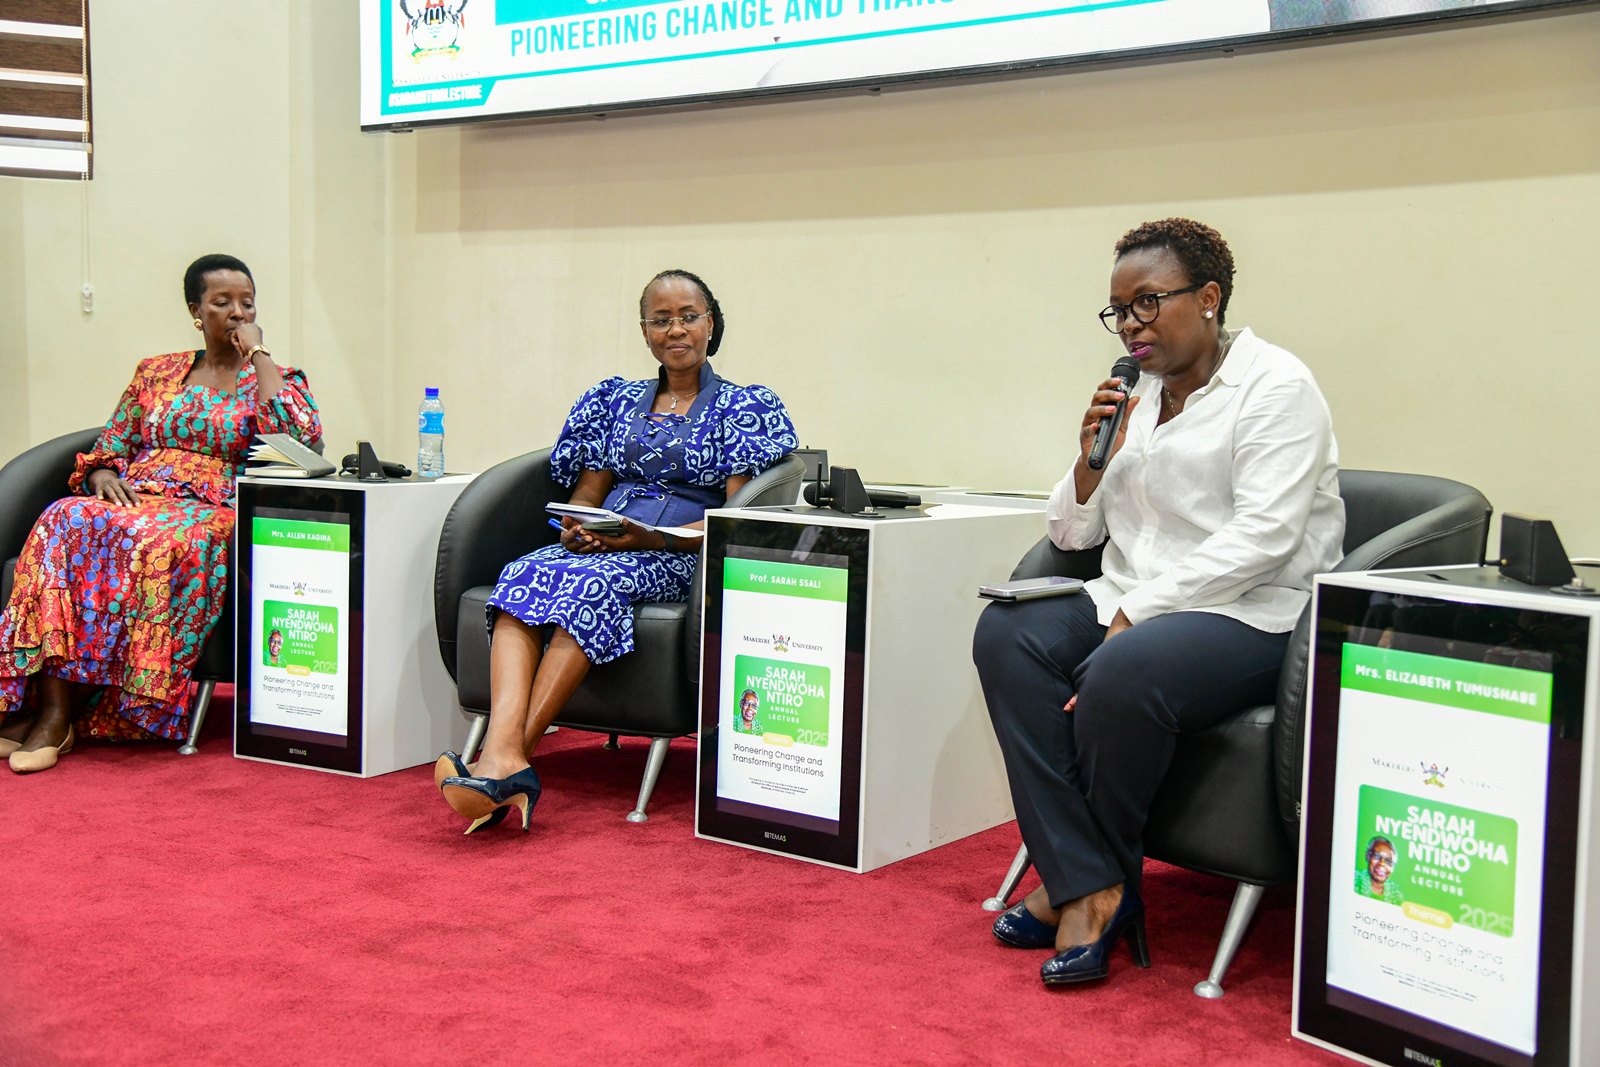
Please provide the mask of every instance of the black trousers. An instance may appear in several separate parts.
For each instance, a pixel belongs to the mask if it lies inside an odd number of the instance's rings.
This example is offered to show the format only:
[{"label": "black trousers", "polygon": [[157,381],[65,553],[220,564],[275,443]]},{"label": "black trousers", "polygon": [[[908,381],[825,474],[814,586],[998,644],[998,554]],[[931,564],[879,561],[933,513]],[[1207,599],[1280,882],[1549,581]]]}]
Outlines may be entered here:
[{"label": "black trousers", "polygon": [[[1054,907],[1123,882],[1137,889],[1143,861],[1141,838],[1151,802],[1169,766],[1179,734],[1204,729],[1245,708],[1273,702],[1289,635],[1267,633],[1232,619],[1202,612],[1180,612],[1144,621],[1107,641],[1088,594],[989,604],[980,617],[974,640],[974,658],[1007,772],[1019,829]],[[1062,707],[1076,694],[1075,712],[1066,714]]]}]

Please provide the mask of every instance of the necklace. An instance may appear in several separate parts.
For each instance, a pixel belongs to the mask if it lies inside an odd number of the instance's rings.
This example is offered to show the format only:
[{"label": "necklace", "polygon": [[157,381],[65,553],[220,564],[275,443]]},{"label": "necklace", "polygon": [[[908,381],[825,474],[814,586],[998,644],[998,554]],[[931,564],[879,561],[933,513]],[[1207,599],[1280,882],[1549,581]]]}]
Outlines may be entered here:
[{"label": "necklace", "polygon": [[[669,412],[675,412],[680,402],[680,398],[676,393],[669,390],[669,394],[672,398],[672,403],[669,408]],[[699,390],[694,393],[690,394],[685,403],[692,402],[697,395]]]},{"label": "necklace", "polygon": [[[1208,379],[1215,376],[1226,356],[1231,346],[1232,337],[1224,333],[1220,340],[1219,347],[1209,374]],[[1180,414],[1183,410],[1170,390],[1163,383],[1162,394],[1164,404],[1170,418]]]}]

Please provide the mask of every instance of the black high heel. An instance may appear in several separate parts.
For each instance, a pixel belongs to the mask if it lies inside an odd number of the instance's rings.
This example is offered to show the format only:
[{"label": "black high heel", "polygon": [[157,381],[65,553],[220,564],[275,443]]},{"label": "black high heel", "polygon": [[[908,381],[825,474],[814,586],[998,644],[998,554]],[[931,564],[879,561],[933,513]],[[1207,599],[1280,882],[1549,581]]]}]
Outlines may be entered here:
[{"label": "black high heel", "polygon": [[1103,979],[1109,974],[1109,958],[1118,940],[1126,935],[1135,963],[1144,969],[1150,966],[1145,920],[1145,908],[1137,892],[1125,885],[1122,898],[1100,938],[1091,944],[1071,946],[1055,955],[1041,966],[1041,979],[1047,985],[1070,984]]},{"label": "black high heel", "polygon": [[[532,810],[542,790],[538,775],[531,766],[502,779],[473,776],[451,776],[444,779],[441,789],[452,809],[474,820],[465,832],[471,833],[483,826],[495,825],[511,806],[520,809],[524,833],[529,830]],[[477,816],[470,815],[486,799],[493,804],[492,808]]]}]

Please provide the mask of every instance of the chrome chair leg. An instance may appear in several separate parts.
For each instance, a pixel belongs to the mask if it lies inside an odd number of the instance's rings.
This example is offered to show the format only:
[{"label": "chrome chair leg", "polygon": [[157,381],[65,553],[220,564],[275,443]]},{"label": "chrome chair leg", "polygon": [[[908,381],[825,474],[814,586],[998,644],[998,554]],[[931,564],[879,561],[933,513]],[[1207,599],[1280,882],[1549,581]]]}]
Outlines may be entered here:
[{"label": "chrome chair leg", "polygon": [[652,740],[642,783],[635,809],[626,816],[626,821],[633,823],[643,823],[649,821],[645,810],[665,761],[671,741],[671,738],[656,738]]},{"label": "chrome chair leg", "polygon": [[467,738],[461,753],[463,762],[470,763],[474,762],[485,737],[489,718],[488,714],[472,714]]},{"label": "chrome chair leg", "polygon": [[986,911],[997,912],[1006,910],[1009,905],[1009,897],[1016,888],[1031,863],[1027,846],[1021,845],[995,896],[985,900],[982,905]]},{"label": "chrome chair leg", "polygon": [[1222,980],[1244,938],[1265,891],[1262,885],[1239,882],[1210,972],[1206,979],[1196,984],[1193,991],[1196,996],[1207,999],[1218,999],[1224,995]]},{"label": "chrome chair leg", "polygon": [[210,679],[198,683],[196,694],[191,709],[191,728],[184,743],[176,750],[183,755],[192,755],[198,752],[197,742],[212,698],[216,683]]}]

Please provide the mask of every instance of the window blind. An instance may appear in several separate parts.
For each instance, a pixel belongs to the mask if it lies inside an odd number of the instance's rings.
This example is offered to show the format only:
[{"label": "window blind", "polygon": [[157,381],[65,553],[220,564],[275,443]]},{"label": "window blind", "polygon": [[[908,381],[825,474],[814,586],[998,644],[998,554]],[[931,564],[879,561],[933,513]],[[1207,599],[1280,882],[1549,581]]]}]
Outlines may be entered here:
[{"label": "window blind", "polygon": [[88,0],[0,0],[0,174],[78,179],[91,177],[92,152],[89,66]]}]

